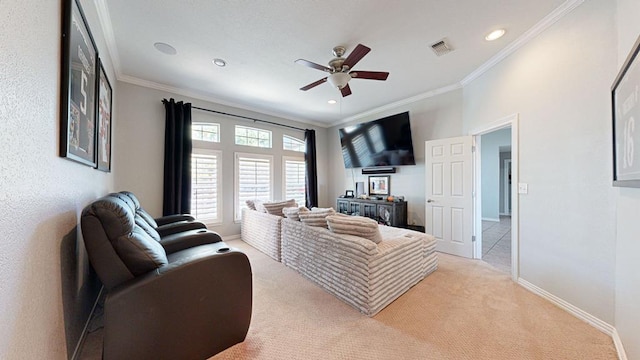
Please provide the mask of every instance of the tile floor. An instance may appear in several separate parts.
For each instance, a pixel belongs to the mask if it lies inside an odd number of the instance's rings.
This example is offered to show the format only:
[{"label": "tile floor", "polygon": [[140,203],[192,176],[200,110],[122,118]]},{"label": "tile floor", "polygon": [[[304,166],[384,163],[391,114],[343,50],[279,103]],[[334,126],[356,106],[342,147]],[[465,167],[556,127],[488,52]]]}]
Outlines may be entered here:
[{"label": "tile floor", "polygon": [[507,273],[511,272],[511,216],[500,216],[500,222],[490,221],[482,221],[483,228],[482,243],[482,260],[490,264],[499,270]]}]

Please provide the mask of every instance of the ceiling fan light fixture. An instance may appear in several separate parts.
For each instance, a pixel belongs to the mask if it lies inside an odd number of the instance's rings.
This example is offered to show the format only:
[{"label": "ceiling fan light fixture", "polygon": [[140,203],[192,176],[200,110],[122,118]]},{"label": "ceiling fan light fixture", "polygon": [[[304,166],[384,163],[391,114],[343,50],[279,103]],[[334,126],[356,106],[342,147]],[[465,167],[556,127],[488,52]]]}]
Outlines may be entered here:
[{"label": "ceiling fan light fixture", "polygon": [[345,87],[351,78],[351,76],[347,73],[338,72],[330,75],[329,75],[327,80],[334,88],[341,89]]}]

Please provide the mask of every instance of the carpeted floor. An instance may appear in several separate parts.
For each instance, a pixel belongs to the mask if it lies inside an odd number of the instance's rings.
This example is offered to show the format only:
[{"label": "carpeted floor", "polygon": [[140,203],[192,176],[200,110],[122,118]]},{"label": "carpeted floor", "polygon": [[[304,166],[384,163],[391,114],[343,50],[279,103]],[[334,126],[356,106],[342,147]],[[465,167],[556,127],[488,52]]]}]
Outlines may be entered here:
[{"label": "carpeted floor", "polygon": [[[292,270],[262,254],[240,240],[232,240],[227,244],[241,249],[249,255],[254,275],[254,306],[251,327],[245,341],[211,358],[210,360],[235,359],[442,359],[563,359],[618,359],[611,338],[512,282],[508,276],[483,262],[439,254],[439,269],[419,283],[373,318],[368,318],[321,289]],[[100,358],[84,352],[80,359]],[[87,340],[90,349],[98,334],[92,334],[93,340]]]}]

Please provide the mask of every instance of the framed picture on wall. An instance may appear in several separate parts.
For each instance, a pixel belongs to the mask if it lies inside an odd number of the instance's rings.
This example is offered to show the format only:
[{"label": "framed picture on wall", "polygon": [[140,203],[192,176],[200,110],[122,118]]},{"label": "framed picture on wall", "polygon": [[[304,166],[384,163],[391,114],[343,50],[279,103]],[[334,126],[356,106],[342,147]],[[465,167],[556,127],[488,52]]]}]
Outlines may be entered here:
[{"label": "framed picture on wall", "polygon": [[390,195],[390,183],[389,185],[390,176],[369,176],[369,195]]},{"label": "framed picture on wall", "polygon": [[640,51],[640,37],[639,37],[616,78],[612,87],[612,93],[613,161],[613,185],[624,187],[640,187],[640,60],[638,55]]},{"label": "framed picture on wall", "polygon": [[60,149],[60,156],[91,166],[96,167],[96,147],[95,142],[96,128],[95,124],[97,67],[98,67],[98,51],[88,26],[83,12],[77,0],[63,0],[61,84]]},{"label": "framed picture on wall", "polygon": [[99,71],[96,92],[98,95],[96,114],[97,133],[96,150],[97,158],[96,167],[100,170],[110,172],[111,166],[111,148],[112,106],[112,89],[109,81],[101,61],[99,61]]}]

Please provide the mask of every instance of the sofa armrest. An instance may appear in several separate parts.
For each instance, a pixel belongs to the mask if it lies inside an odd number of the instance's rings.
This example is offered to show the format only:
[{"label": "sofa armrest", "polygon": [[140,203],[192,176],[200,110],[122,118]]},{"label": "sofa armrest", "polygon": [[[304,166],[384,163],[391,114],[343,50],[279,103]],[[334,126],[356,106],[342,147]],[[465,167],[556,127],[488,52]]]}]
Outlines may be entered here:
[{"label": "sofa armrest", "polygon": [[250,264],[245,254],[235,249],[219,252],[223,248],[229,248],[224,242],[191,248],[171,255],[169,264],[145,275],[119,285],[108,293],[105,302],[103,359],[205,359],[235,344],[244,341],[250,324],[252,308],[252,273]]},{"label": "sofa armrest", "polygon": [[181,221],[157,226],[156,230],[160,236],[160,237],[164,237],[173,234],[190,230],[205,229],[207,228],[203,223],[196,221],[189,220],[187,221]]},{"label": "sofa armrest", "polygon": [[192,221],[196,219],[192,216],[188,214],[172,214],[174,215],[169,215],[157,218],[154,219],[158,226],[160,226],[175,222],[182,221]]},{"label": "sofa armrest", "polygon": [[222,241],[220,235],[212,231],[204,229],[198,229],[194,230],[190,230],[165,236],[161,238],[160,242],[167,254],[171,254],[183,250],[201,245],[217,243]]}]

